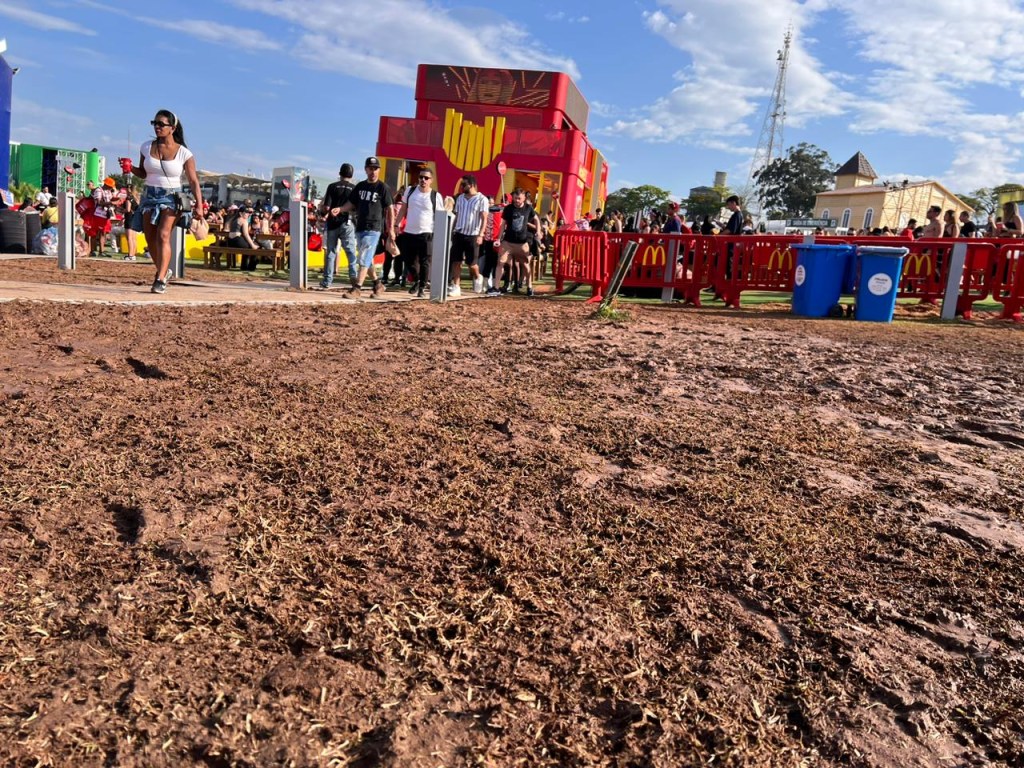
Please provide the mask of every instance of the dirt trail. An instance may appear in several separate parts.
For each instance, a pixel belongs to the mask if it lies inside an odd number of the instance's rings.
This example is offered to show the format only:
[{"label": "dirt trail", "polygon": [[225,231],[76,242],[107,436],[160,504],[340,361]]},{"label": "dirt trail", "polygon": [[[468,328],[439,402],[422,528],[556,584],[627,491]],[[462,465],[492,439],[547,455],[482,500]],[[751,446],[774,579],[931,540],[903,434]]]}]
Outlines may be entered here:
[{"label": "dirt trail", "polygon": [[3,304],[0,314],[0,763],[20,765],[426,765],[673,766],[697,764],[902,766],[1022,764],[1024,722],[1024,337],[1019,328],[797,321],[764,313],[717,313],[648,307],[624,326],[593,321],[578,304],[502,299],[445,306],[417,304],[186,308]]}]

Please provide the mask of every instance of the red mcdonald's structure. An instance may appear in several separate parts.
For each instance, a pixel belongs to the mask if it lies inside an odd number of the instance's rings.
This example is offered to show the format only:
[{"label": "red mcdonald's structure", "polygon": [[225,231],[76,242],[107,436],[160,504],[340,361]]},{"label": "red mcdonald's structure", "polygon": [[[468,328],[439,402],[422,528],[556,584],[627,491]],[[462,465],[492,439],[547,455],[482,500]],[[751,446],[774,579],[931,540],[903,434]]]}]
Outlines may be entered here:
[{"label": "red mcdonald's structure", "polygon": [[[395,189],[415,182],[418,169],[428,167],[435,173],[435,189],[445,195],[456,195],[459,178],[468,172],[476,175],[481,192],[497,199],[519,186],[531,193],[540,214],[572,221],[603,206],[607,193],[608,167],[602,155],[592,147],[586,135],[589,107],[572,80],[564,73],[420,64],[417,75],[415,118],[381,117],[376,152],[382,163],[382,178]],[[500,175],[498,165],[503,162],[507,171]]]}]

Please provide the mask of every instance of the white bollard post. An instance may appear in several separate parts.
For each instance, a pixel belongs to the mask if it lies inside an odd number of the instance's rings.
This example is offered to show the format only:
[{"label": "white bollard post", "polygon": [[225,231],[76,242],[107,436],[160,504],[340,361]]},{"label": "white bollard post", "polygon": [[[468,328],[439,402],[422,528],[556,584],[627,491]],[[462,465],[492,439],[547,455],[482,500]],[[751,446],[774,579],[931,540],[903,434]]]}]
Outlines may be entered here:
[{"label": "white bollard post", "polygon": [[185,258],[186,230],[182,227],[176,225],[172,228],[171,239],[171,257],[170,268],[175,279],[180,279],[184,278]]},{"label": "white bollard post", "polygon": [[306,290],[308,286],[308,254],[307,250],[308,236],[308,223],[306,202],[300,200],[293,199],[289,201],[290,222],[289,220],[291,242],[290,249],[289,265],[290,287],[299,290]]},{"label": "white bollard post", "polygon": [[450,245],[455,215],[443,210],[435,212],[430,275],[430,301],[446,302],[448,297],[448,278]]},{"label": "white bollard post", "polygon": [[76,270],[76,259],[74,229],[74,206],[75,198],[73,193],[61,192],[58,196],[58,267],[62,270]]},{"label": "white bollard post", "polygon": [[[663,287],[661,297],[662,303],[671,303],[674,298],[674,290],[672,283],[674,282],[676,265],[680,256],[681,240],[675,239],[670,242],[667,249],[665,269],[663,280]],[[682,246],[684,250],[683,256],[685,260],[685,246]]]},{"label": "white bollard post", "polygon": [[966,258],[967,244],[961,242],[955,244],[952,250],[945,288],[941,311],[941,318],[945,320],[955,320],[958,301]]}]

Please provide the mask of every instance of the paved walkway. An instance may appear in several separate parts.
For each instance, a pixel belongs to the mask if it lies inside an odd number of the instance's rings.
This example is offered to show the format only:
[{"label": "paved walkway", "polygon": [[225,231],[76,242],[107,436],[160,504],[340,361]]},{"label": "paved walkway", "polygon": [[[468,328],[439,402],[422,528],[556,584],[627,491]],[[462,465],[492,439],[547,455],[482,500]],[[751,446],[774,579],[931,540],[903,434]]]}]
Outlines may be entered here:
[{"label": "paved walkway", "polygon": [[[186,270],[186,279],[173,280],[164,294],[150,293],[149,284],[141,285],[11,281],[0,279],[0,302],[19,300],[77,303],[113,303],[131,305],[159,304],[164,305],[217,305],[243,303],[250,304],[310,304],[351,303],[355,301],[392,302],[423,301],[409,294],[407,289],[392,288],[379,298],[373,298],[369,284],[363,290],[360,298],[355,300],[346,296],[349,284],[339,282],[330,290],[293,290],[284,281],[208,282],[188,279],[190,270]],[[18,254],[0,254],[0,260],[53,259],[53,257]],[[455,301],[484,298],[470,292],[464,292],[460,297],[448,300]],[[315,287],[316,279],[309,284]]]},{"label": "paved walkway", "polygon": [[[148,286],[124,285],[101,285],[9,281],[0,280],[0,302],[19,300],[49,301],[73,303],[116,303],[132,305],[154,304],[175,305],[213,305],[243,303],[270,304],[296,304],[354,303],[344,295],[344,289],[293,291],[287,285],[259,283],[215,283],[192,281],[173,281],[164,294],[151,293]],[[355,301],[404,302],[416,300],[405,291],[392,291],[377,299],[372,298],[370,289],[364,289],[361,298]],[[456,300],[479,297],[465,294]]]}]

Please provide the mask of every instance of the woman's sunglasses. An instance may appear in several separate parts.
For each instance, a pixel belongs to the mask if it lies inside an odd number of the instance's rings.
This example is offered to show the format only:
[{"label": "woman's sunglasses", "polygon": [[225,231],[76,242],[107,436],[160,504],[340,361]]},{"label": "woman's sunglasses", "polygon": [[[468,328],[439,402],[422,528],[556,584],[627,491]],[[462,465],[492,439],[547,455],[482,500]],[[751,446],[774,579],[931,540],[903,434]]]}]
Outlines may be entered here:
[{"label": "woman's sunglasses", "polygon": [[156,128],[161,128],[172,127],[171,123],[162,122],[154,120],[155,121],[151,121],[151,125]]}]

